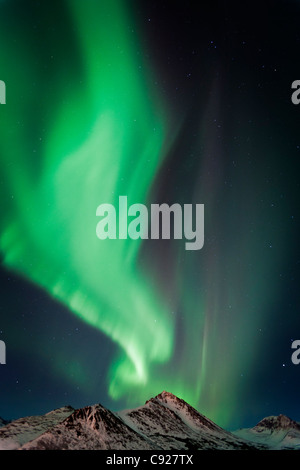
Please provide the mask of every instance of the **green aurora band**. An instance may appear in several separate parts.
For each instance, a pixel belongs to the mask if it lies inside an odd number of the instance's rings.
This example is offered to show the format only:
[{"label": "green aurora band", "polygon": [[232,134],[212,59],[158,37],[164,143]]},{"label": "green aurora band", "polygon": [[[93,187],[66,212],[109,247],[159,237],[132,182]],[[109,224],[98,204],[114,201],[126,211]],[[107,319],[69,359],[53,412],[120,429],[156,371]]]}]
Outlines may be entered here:
[{"label": "green aurora band", "polygon": [[[127,399],[129,405],[138,403],[166,389],[184,399],[221,425],[226,425],[236,406],[236,370],[242,372],[249,367],[255,356],[253,350],[244,348],[245,339],[251,344],[259,327],[264,305],[256,300],[263,298],[266,303],[272,293],[263,291],[263,280],[266,270],[271,270],[275,260],[267,260],[257,275],[247,251],[247,240],[244,235],[234,235],[231,224],[226,242],[226,259],[220,260],[209,244],[204,246],[203,270],[198,277],[188,275],[203,259],[193,253],[187,254],[184,263],[182,252],[174,256],[174,299],[169,301],[163,286],[156,286],[146,268],[141,271],[139,263],[141,240],[99,240],[96,236],[96,207],[102,203],[112,203],[117,208],[119,195],[127,195],[129,204],[139,203],[147,204],[151,189],[170,147],[170,120],[166,105],[153,86],[153,77],[141,49],[134,22],[122,1],[116,0],[93,1],[69,0],[62,21],[68,19],[73,36],[60,43],[53,32],[52,43],[47,44],[47,35],[39,44],[23,18],[17,18],[13,27],[3,14],[0,18],[0,70],[5,72],[1,77],[7,84],[7,104],[1,107],[0,150],[1,154],[1,202],[3,207],[0,224],[0,246],[4,265],[44,289],[85,322],[104,333],[115,343],[119,352],[110,366],[108,392],[113,400]],[[202,194],[195,194],[195,199],[207,207],[206,231],[217,234],[215,203],[221,196],[221,175],[203,181],[199,178]],[[204,175],[216,173],[209,153],[223,154],[210,137],[210,130],[203,125],[197,146],[206,148],[201,170]],[[233,226],[238,226],[245,214],[254,221],[252,189],[249,185],[242,197],[238,191],[232,197],[237,209]],[[213,103],[203,110],[203,123],[213,114],[217,104]],[[245,285],[253,300],[248,310],[241,312],[245,302]],[[172,312],[179,305],[184,318],[176,319]],[[181,328],[180,346],[177,342],[177,328]],[[58,363],[56,369],[71,379]],[[236,253],[243,253],[243,259],[237,258]],[[172,128],[172,140],[177,138]],[[207,287],[199,291],[201,283]]]},{"label": "green aurora band", "polygon": [[[112,367],[109,393],[114,399],[128,392],[128,388],[149,383],[149,364],[166,361],[171,357],[173,344],[172,324],[164,305],[135,268],[140,241],[124,240],[115,241],[111,240],[99,241],[96,236],[96,209],[99,204],[105,202],[117,205],[119,194],[127,195],[128,203],[145,202],[148,190],[161,161],[164,136],[163,120],[154,96],[146,87],[147,80],[139,70],[136,40],[128,26],[126,14],[120,1],[86,2],[71,0],[69,5],[76,28],[85,75],[85,84],[68,82],[64,99],[58,103],[55,119],[46,125],[44,144],[36,157],[39,175],[29,164],[27,136],[22,127],[16,123],[16,118],[30,115],[30,103],[20,102],[18,98],[27,92],[35,69],[28,67],[30,53],[25,44],[22,51],[14,51],[20,69],[24,70],[20,87],[12,92],[6,115],[7,121],[1,130],[2,169],[11,197],[9,207],[1,222],[1,248],[6,266],[19,272],[46,289],[89,324],[101,330],[120,346],[122,352]],[[11,75],[5,79],[15,83],[17,70],[11,67]]]}]

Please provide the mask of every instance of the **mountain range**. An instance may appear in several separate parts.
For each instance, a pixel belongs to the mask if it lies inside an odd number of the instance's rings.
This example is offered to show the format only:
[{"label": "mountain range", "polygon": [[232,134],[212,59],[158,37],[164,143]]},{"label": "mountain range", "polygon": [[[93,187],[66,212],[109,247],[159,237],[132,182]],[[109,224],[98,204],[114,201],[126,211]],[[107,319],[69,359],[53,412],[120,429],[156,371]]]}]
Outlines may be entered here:
[{"label": "mountain range", "polygon": [[77,409],[67,406],[58,409],[41,416],[32,416],[17,419],[8,423],[0,419],[0,450],[146,450],[178,450],[182,451],[187,450],[193,451],[200,450],[258,450],[281,449],[300,449],[300,424],[283,415],[266,417],[252,428],[248,429],[241,429],[234,432],[227,431],[207,418],[183,400],[168,392],[164,391],[138,408],[117,412],[113,412],[99,404]]}]

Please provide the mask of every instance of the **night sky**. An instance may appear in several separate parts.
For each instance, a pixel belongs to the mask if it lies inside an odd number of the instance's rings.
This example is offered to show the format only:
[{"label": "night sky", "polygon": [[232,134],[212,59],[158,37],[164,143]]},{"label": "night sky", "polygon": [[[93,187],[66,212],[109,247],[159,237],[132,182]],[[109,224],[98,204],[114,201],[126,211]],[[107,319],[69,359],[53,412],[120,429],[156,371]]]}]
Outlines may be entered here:
[{"label": "night sky", "polygon": [[[0,0],[0,79],[6,83],[6,104],[0,106],[0,260],[0,337],[6,344],[7,364],[0,366],[0,416],[6,419],[44,413],[67,404],[80,407],[99,402],[113,410],[136,407],[165,389],[181,397],[218,424],[229,429],[252,426],[265,416],[283,414],[300,421],[299,393],[300,367],[291,362],[291,342],[300,338],[299,295],[299,207],[300,107],[291,102],[291,83],[300,78],[300,5],[299,1],[232,2],[228,1],[206,2],[99,0],[42,1]],[[99,240],[96,235],[96,207],[104,202],[116,205],[120,195],[127,195],[129,204],[205,204],[205,243],[200,251],[185,251],[185,240]]]}]

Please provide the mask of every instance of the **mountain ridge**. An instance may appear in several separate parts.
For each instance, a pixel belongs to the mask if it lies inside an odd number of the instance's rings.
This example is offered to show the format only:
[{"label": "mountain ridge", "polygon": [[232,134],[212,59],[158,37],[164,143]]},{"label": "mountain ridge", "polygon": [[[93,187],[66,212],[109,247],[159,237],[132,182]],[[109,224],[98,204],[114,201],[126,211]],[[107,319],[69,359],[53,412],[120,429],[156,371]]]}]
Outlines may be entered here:
[{"label": "mountain ridge", "polygon": [[239,430],[234,432],[227,431],[202,414],[182,399],[167,391],[163,391],[137,408],[113,412],[103,406],[99,403],[75,409],[70,406],[66,406],[49,412],[44,415],[20,418],[4,425],[0,429],[0,449],[37,450],[195,450],[263,450],[274,448],[300,448],[300,424],[283,415],[267,417],[263,419],[252,428]]},{"label": "mountain ridge", "polygon": [[234,432],[235,435],[239,437],[247,440],[255,445],[256,444],[266,445],[273,450],[292,450],[290,449],[300,450],[300,424],[285,415],[281,414],[277,416],[269,416],[264,418],[260,421],[252,428],[241,429]]}]

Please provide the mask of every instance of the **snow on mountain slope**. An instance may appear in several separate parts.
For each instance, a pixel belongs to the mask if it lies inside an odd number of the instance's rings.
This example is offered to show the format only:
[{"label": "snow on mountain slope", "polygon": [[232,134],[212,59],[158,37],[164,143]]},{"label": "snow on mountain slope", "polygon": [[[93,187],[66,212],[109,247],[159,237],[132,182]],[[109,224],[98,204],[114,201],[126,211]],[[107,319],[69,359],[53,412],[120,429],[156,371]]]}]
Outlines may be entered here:
[{"label": "snow on mountain slope", "polygon": [[171,393],[164,391],[163,392],[147,402],[157,402],[168,408],[176,413],[182,420],[185,424],[195,430],[199,430],[203,431],[204,427],[208,430],[220,433],[224,433],[228,434],[222,428],[218,426],[212,421],[207,418],[183,400],[177,397]]},{"label": "snow on mountain slope", "polygon": [[0,428],[0,450],[9,449],[16,449],[25,443],[37,437],[56,424],[62,421],[71,414],[74,410],[71,406],[66,406],[55,410],[54,410],[44,415],[25,417],[12,421]]},{"label": "snow on mountain slope", "polygon": [[118,413],[125,423],[138,432],[147,437],[159,447],[166,450],[179,449],[244,449],[253,447],[242,440],[224,430],[202,415],[184,401],[167,392],[163,392],[154,398],[148,400],[144,406],[131,410],[125,410]]},{"label": "snow on mountain slope", "polygon": [[271,449],[300,449],[300,425],[285,415],[281,415],[277,416],[272,416],[262,419],[254,428],[236,430],[233,434],[256,444],[262,444]]},{"label": "snow on mountain slope", "polygon": [[40,450],[63,449],[68,450],[72,449],[81,450],[87,449],[94,450],[169,450],[223,449],[249,449],[253,446],[225,431],[199,413],[182,400],[167,392],[163,393],[150,400],[143,406],[133,410],[127,410],[117,413],[113,413],[99,404],[74,411],[70,416],[37,438],[22,446],[22,450]]},{"label": "snow on mountain slope", "polygon": [[62,422],[32,441],[22,446],[22,450],[126,450],[150,450],[155,448],[145,437],[140,435],[125,424],[116,415],[99,404],[76,410],[67,418]]},{"label": "snow on mountain slope", "polygon": [[232,450],[273,449],[300,449],[300,425],[283,415],[265,418],[251,429],[242,429],[233,433],[226,431],[200,413],[181,399],[165,391],[138,408],[114,413],[99,404],[75,410],[70,407],[66,407],[55,410],[43,416],[35,416],[19,419],[9,423],[0,428],[0,449],[41,450],[146,450],[166,450],[171,451],[192,450]]}]

